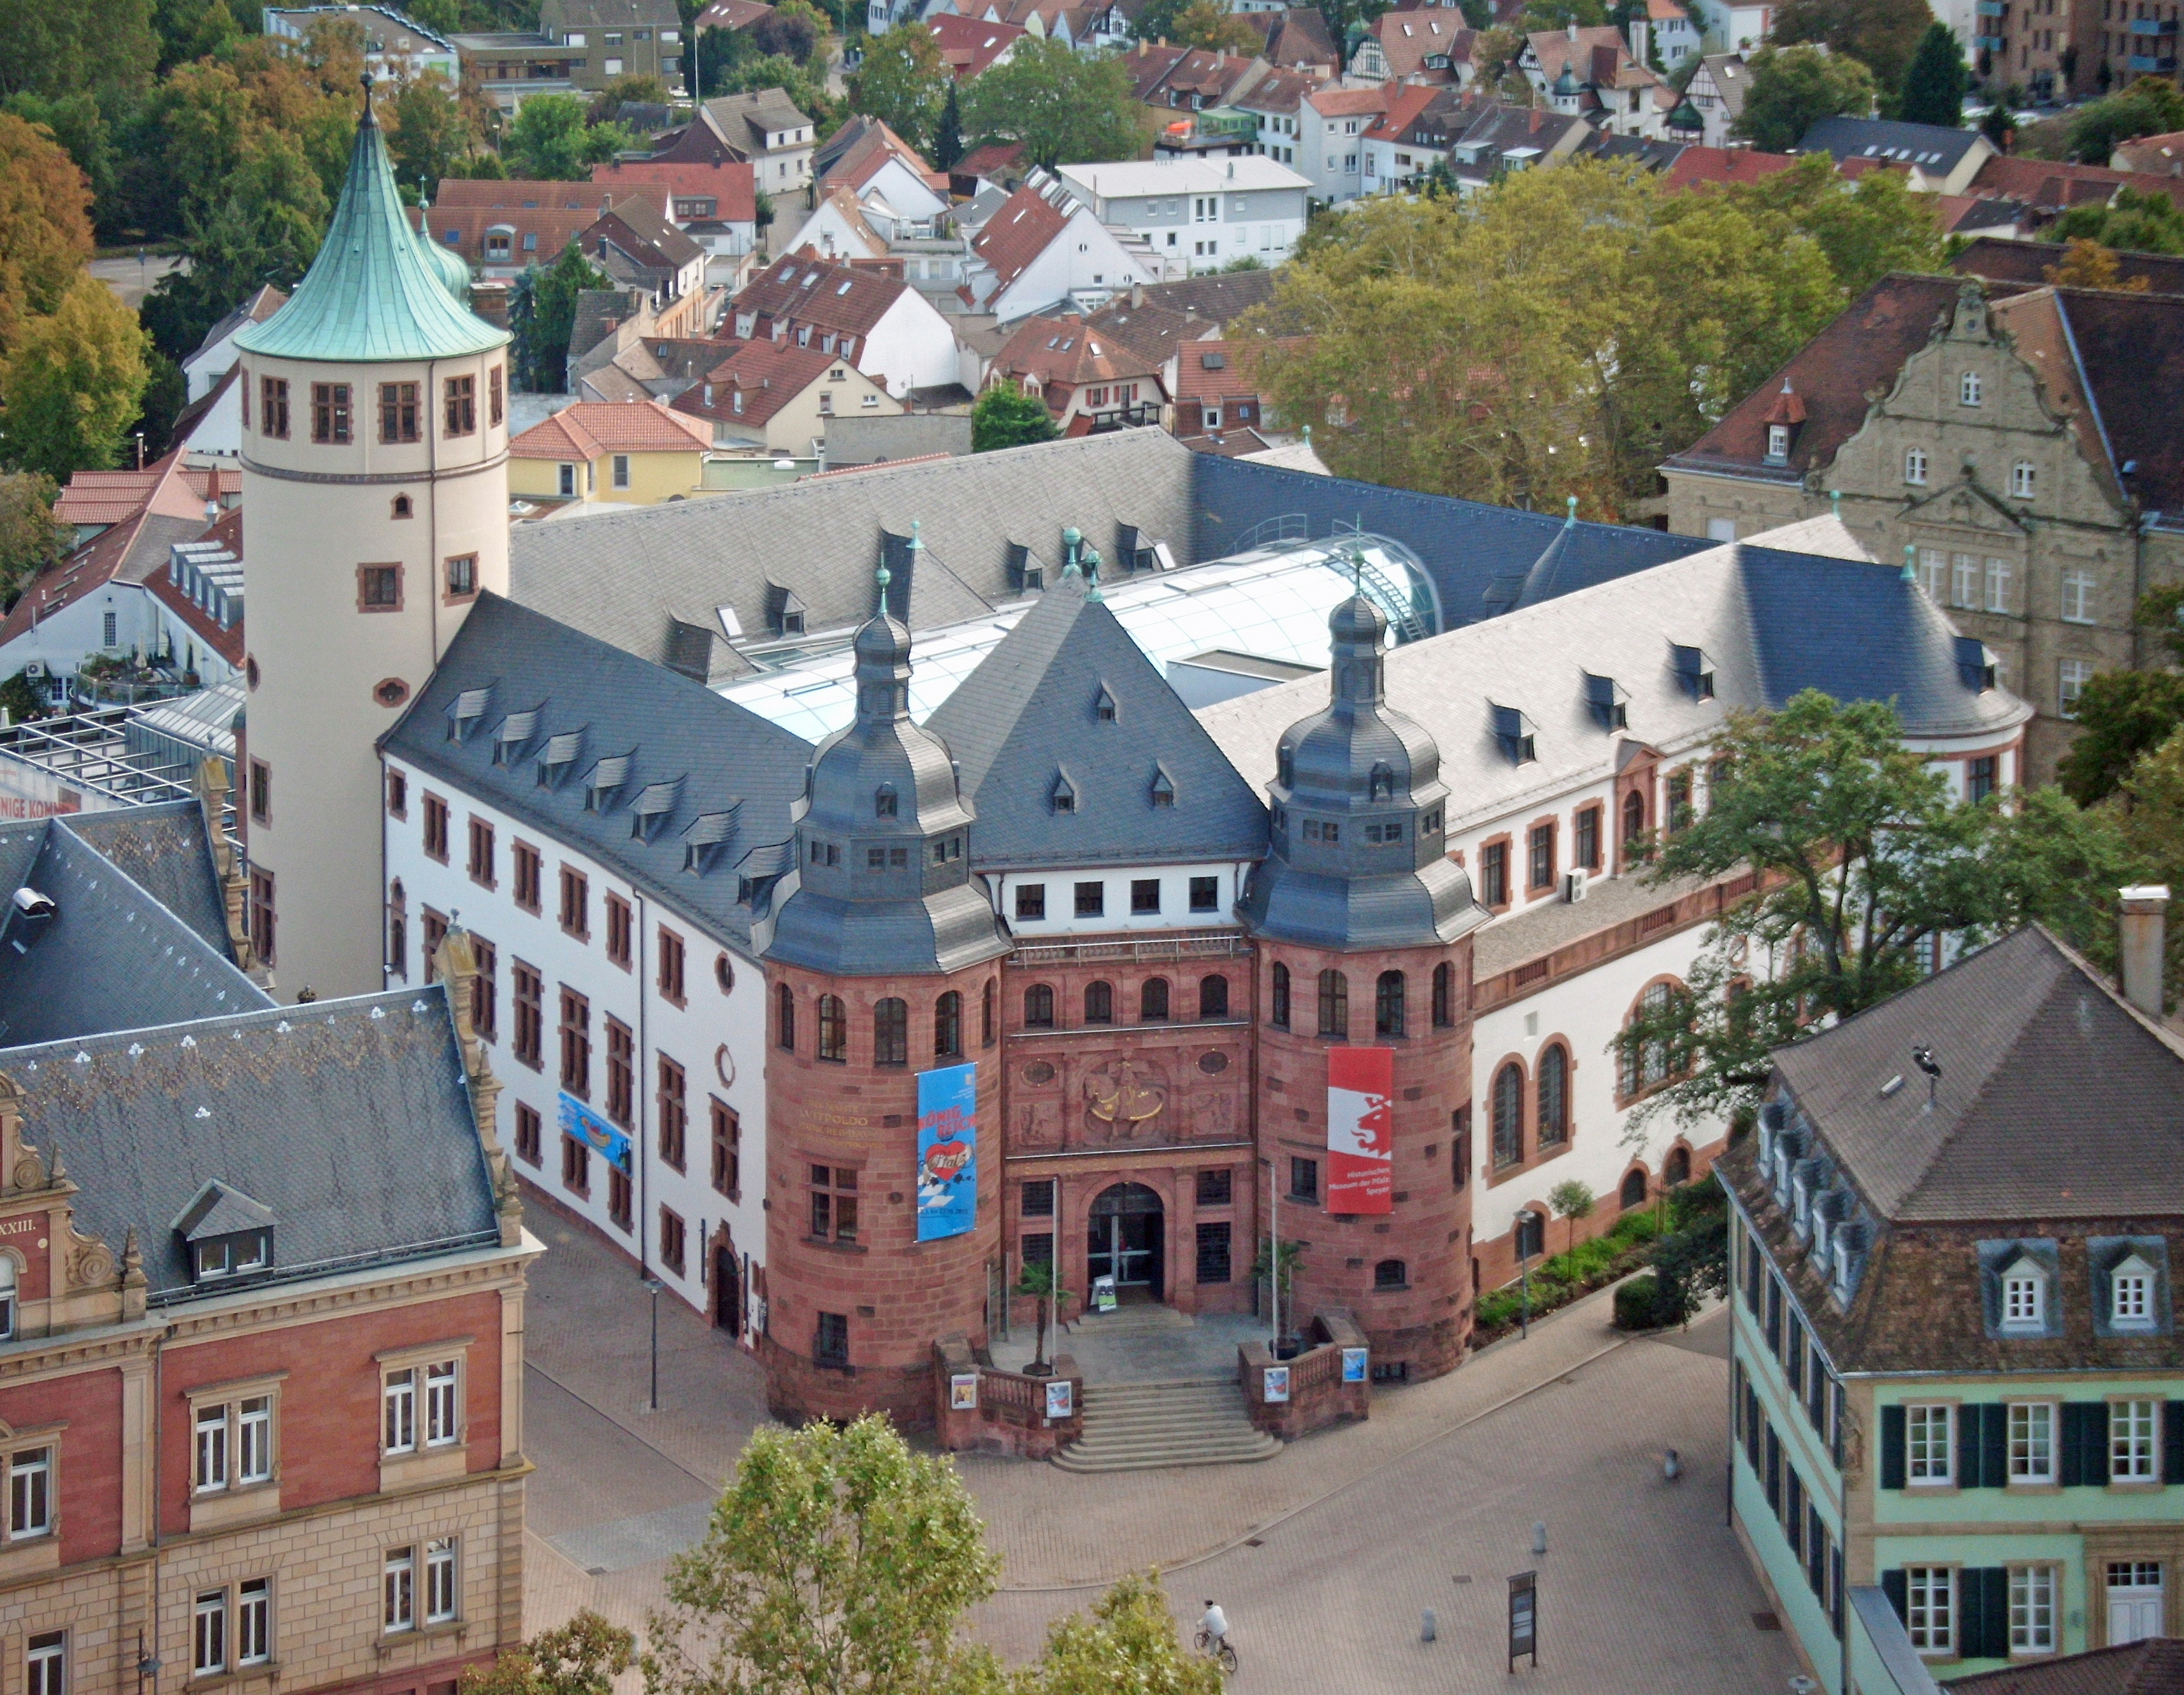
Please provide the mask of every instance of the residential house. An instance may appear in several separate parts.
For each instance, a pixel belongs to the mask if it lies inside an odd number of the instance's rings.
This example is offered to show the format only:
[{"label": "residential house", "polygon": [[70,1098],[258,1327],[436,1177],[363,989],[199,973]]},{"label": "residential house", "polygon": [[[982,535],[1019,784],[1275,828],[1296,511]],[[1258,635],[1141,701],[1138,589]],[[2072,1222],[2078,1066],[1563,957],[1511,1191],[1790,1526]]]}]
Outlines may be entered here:
[{"label": "residential house", "polygon": [[1007,61],[1017,42],[1028,36],[1028,30],[1013,24],[955,14],[943,14],[927,17],[922,25],[933,36],[950,74],[958,82],[968,82],[989,68]]},{"label": "residential house", "polygon": [[1249,151],[1295,169],[1301,136],[1305,94],[1327,82],[1306,70],[1273,70],[1252,82],[1248,90],[1239,94],[1231,109],[1253,119],[1256,134]]},{"label": "residential house", "polygon": [[1706,53],[1686,86],[1685,98],[1703,120],[1699,142],[1711,148],[1723,148],[1732,137],[1735,125],[1741,114],[1750,80],[1749,67],[1741,53]]},{"label": "residential house", "polygon": [[1463,23],[1462,12],[1436,7],[1385,12],[1368,26],[1351,53],[1346,75],[1352,84],[1393,84],[1468,86],[1477,73],[1472,58],[1478,31]]},{"label": "residential house", "polygon": [[448,37],[460,55],[463,70],[504,114],[514,115],[524,100],[543,94],[576,92],[587,48],[561,42],[537,31],[499,31],[483,33],[455,33]]},{"label": "residential house", "polygon": [[1172,353],[1168,386],[1173,402],[1171,432],[1184,440],[1240,430],[1263,433],[1271,427],[1254,373],[1241,355],[1242,344],[1222,339],[1201,339],[1178,344]]},{"label": "residential house", "polygon": [[1684,147],[1667,169],[1663,178],[1664,188],[1673,191],[1759,181],[1796,166],[1795,156],[1765,153],[1746,148],[1723,148],[1693,144]]},{"label": "residential house", "polygon": [[1087,321],[1088,324],[1166,363],[1181,342],[1221,337],[1235,320],[1273,298],[1278,280],[1271,270],[1256,269],[1231,273],[1214,273],[1134,288],[1117,298]]},{"label": "residential house", "polygon": [[682,85],[682,17],[673,0],[539,0],[539,32],[549,41],[582,53],[571,66],[570,79],[577,89],[596,92],[617,78],[655,77],[673,89]]},{"label": "residential house", "polygon": [[184,679],[210,689],[246,676],[245,592],[242,555],[242,513],[239,506],[226,512],[195,541],[170,543],[165,569],[153,572],[146,583],[147,590],[159,607],[163,626],[160,649]]},{"label": "residential house", "polygon": [[918,388],[954,384],[961,377],[957,344],[948,322],[922,295],[899,279],[803,255],[788,255],[754,277],[729,305],[734,339],[787,341],[838,355],[900,399]]},{"label": "residential house", "polygon": [[237,366],[232,364],[209,391],[185,406],[170,425],[170,442],[176,446],[187,446],[192,455],[235,460],[240,455],[242,436],[242,396]]},{"label": "residential house", "polygon": [[1362,137],[1365,192],[1368,195],[1412,191],[1436,163],[1447,161],[1449,147],[1468,124],[1474,111],[1451,85],[1405,84],[1390,86],[1389,105]]},{"label": "residential house", "polygon": [[627,403],[573,403],[510,441],[509,484],[511,498],[534,502],[588,500],[644,505],[688,496],[701,487],[703,463],[713,434],[701,422],[650,399]]},{"label": "residential house", "polygon": [[[1822,1691],[1933,1689],[1930,1681],[2184,1632],[2177,1530],[2184,1491],[2184,1368],[2171,1292],[2184,1263],[2184,1193],[2174,1102],[2184,1094],[2184,1044],[2161,1020],[2160,928],[2168,889],[2124,889],[2127,997],[2045,930],[2027,928],[1809,1040],[1776,1051],[1758,1125],[1715,1164],[1730,1202],[1730,1512],[1778,1616]],[[2124,1688],[2082,1664],[2081,1688]]]},{"label": "residential house", "polygon": [[1269,270],[1288,259],[1307,220],[1311,182],[1300,170],[1267,157],[1247,156],[1219,160],[1156,159],[1146,161],[1063,165],[1056,175],[1062,191],[1104,226],[1128,231],[1154,254],[1162,275],[1142,274],[1129,280],[1150,283],[1216,270],[1248,255]]},{"label": "residential house", "polygon": [[1833,116],[1815,122],[1791,151],[1798,153],[1825,152],[1843,167],[1862,160],[1869,168],[1903,168],[1913,189],[1955,196],[1965,193],[1986,164],[1997,155],[1995,147],[1979,131],[1907,123],[1892,120]]},{"label": "residential house", "polygon": [[670,221],[650,198],[630,196],[610,204],[579,237],[587,254],[615,282],[646,290],[656,309],[665,315],[676,303],[692,302],[699,316],[688,326],[701,332],[710,327],[710,314],[701,303],[709,293],[705,287],[708,256],[706,248]]},{"label": "residential house", "polygon": [[968,309],[992,315],[1003,324],[1073,301],[1081,309],[1095,309],[1118,290],[1161,279],[1161,266],[1141,237],[1102,214],[1097,198],[1081,191],[1083,172],[1154,170],[1157,164],[1065,167],[1059,178],[1038,174],[1014,193],[972,237],[960,296]]},{"label": "residential house", "polygon": [[[2046,282],[2051,270],[2063,264],[2068,253],[2063,245],[2015,238],[1986,237],[1973,239],[1951,259],[1951,268],[1960,274],[1991,282],[2036,287]],[[2118,281],[2126,287],[2144,287],[2158,295],[2184,295],[2184,256],[2118,251]]]},{"label": "residential house", "polygon": [[1462,192],[1473,194],[1514,170],[1552,166],[1577,153],[1595,133],[1584,116],[1547,110],[1540,106],[1513,107],[1495,103],[1481,107],[1450,145],[1451,167]]},{"label": "residential house", "polygon": [[975,198],[989,190],[998,189],[1004,197],[1021,185],[1027,170],[1022,143],[988,142],[969,151],[948,171],[950,194],[963,199]]},{"label": "residential house", "polygon": [[2094,672],[2161,663],[2160,651],[2131,622],[2136,602],[2148,589],[2184,577],[2184,474],[2166,397],[2184,376],[2184,298],[2149,293],[2082,291],[1943,276],[1884,277],[1691,448],[1663,462],[1671,531],[1723,539],[1834,509],[1876,557],[1909,561],[1931,599],[1993,654],[2000,677],[2038,711],[2027,732],[2026,763],[2033,781],[2048,781],[2071,739],[2070,711]]},{"label": "residential house", "polygon": [[1390,96],[1385,86],[1352,87],[1318,86],[1303,92],[1299,102],[1297,154],[1293,168],[1305,177],[1313,200],[1336,205],[1357,198],[1365,192],[1363,137],[1386,109]]},{"label": "residential house", "polygon": [[732,33],[751,26],[774,13],[775,8],[763,0],[712,0],[696,14],[692,27],[694,39],[708,29],[722,29]]},{"label": "residential house", "polygon": [[898,218],[929,221],[946,211],[950,204],[947,174],[936,171],[883,120],[859,115],[851,118],[815,152],[813,164],[818,193],[837,187],[848,187],[861,200],[880,202]]},{"label": "residential house", "polygon": [[[1771,31],[1775,7],[1766,0],[1690,0],[1694,20],[1701,30],[1702,47],[1709,53],[1748,54],[1764,44]],[[1945,0],[1945,3],[1961,3],[1961,0]]]},{"label": "residential house", "polygon": [[[471,180],[448,178],[441,182],[439,204],[410,214],[420,232],[461,257],[481,279],[511,281],[529,268],[548,266],[598,218],[612,199],[610,192],[588,183],[515,180]],[[649,198],[660,191],[649,187],[639,192]]]},{"label": "residential house", "polygon": [[413,83],[429,73],[437,75],[451,91],[462,81],[460,57],[453,39],[422,25],[393,7],[376,4],[342,4],[262,9],[262,33],[292,50],[309,46],[316,25],[337,20],[360,31],[366,72],[377,82]]},{"label": "residential house", "polygon": [[1139,39],[1124,57],[1136,99],[1156,110],[1195,111],[1235,105],[1273,68],[1256,57],[1156,44]]},{"label": "residential house", "polygon": [[657,162],[716,164],[725,161],[745,162],[754,168],[754,191],[778,198],[805,190],[812,181],[813,125],[780,88],[771,88],[705,100],[687,127],[667,139],[652,157]]},{"label": "residential house", "polygon": [[263,322],[287,301],[287,293],[268,282],[260,286],[209,330],[198,346],[181,360],[187,401],[200,401],[234,366],[238,357],[233,337],[248,324]]},{"label": "residential house", "polygon": [[637,192],[662,197],[669,220],[707,252],[707,280],[729,284],[740,281],[739,263],[754,251],[756,239],[755,166],[748,161],[723,159],[715,162],[654,159],[610,162],[592,167],[594,188],[619,199]]},{"label": "residential house", "polygon": [[982,20],[1013,25],[1038,37],[1061,42],[1083,53],[1090,53],[1122,47],[1132,39],[1129,9],[1118,0],[990,0],[978,11]]},{"label": "residential house", "polygon": [[2042,160],[2008,154],[1995,154],[1985,159],[1964,192],[1981,200],[2006,201],[2021,208],[2028,231],[2046,226],[2077,206],[2109,206],[2123,187],[2169,199],[2184,210],[2184,181],[2172,176],[2137,173],[2120,168]]},{"label": "residential house", "polygon": [[674,412],[709,424],[716,450],[800,458],[822,456],[827,430],[835,418],[900,416],[905,409],[880,385],[836,354],[788,342],[750,341],[726,345],[725,356],[673,402]]},{"label": "residential house", "polygon": [[1011,386],[1042,400],[1067,438],[1133,426],[1158,425],[1166,397],[1159,365],[1126,345],[1102,337],[1082,319],[1037,316],[1023,319],[989,367],[988,387]]},{"label": "residential house", "polygon": [[1265,43],[1257,56],[1275,70],[1298,72],[1314,81],[1326,81],[1336,76],[1341,69],[1342,55],[1329,34],[1323,14],[1317,7],[1289,5],[1284,0],[1265,6],[1247,0],[1245,4],[1233,8],[1264,35]]},{"label": "residential house", "polygon": [[1702,50],[1702,30],[1679,0],[1646,0],[1642,12],[1634,12],[1629,25],[1631,55],[1641,64],[1652,64],[1657,58],[1661,68],[1674,74],[1688,58]]},{"label": "residential house", "polygon": [[2184,176],[2184,131],[2174,131],[2133,139],[2119,144],[2111,156],[2109,165],[2117,170],[2139,175],[2165,176]]},{"label": "residential house", "polygon": [[1517,63],[1540,99],[1559,115],[1579,115],[1608,133],[1661,140],[1665,133],[1665,119],[1675,100],[1663,79],[1634,54],[1614,26],[1580,27],[1574,23],[1563,31],[1530,33]]}]

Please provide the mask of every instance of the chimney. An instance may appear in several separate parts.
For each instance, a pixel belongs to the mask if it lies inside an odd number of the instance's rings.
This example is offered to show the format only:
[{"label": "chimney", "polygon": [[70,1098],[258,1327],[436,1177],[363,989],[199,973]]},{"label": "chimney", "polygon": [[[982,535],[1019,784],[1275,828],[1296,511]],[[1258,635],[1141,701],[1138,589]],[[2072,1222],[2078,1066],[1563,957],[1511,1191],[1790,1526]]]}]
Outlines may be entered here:
[{"label": "chimney", "polygon": [[2158,1023],[2164,1018],[2164,973],[2165,946],[2165,912],[2170,892],[2165,884],[2130,886],[2121,889],[2120,950],[2123,995],[2142,1012]]}]

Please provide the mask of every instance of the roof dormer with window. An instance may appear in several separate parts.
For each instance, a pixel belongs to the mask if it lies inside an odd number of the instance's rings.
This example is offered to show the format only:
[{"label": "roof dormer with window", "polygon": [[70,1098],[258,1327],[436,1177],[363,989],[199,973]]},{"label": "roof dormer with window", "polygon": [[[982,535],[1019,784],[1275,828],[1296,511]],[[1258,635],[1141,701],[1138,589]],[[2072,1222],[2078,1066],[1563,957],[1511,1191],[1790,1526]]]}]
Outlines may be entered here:
[{"label": "roof dormer with window", "polygon": [[1978,1243],[1986,1333],[1992,1340],[2042,1339],[2060,1335],[2062,1322],[2059,1246],[2052,1238],[1988,1241]]}]

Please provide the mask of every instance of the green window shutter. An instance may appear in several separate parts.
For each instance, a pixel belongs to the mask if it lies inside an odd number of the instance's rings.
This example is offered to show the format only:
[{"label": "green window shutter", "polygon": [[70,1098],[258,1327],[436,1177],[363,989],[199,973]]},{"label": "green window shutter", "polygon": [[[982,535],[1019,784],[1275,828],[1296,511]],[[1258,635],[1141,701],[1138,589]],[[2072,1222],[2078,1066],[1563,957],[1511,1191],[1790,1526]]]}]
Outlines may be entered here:
[{"label": "green window shutter", "polygon": [[2184,1402],[2170,1401],[2164,1407],[2163,1482],[2170,1485],[2184,1484]]},{"label": "green window shutter", "polygon": [[1880,1486],[1886,1489],[1903,1489],[1906,1484],[1906,1410],[1900,1405],[1887,1405],[1881,1408],[1880,1463]]},{"label": "green window shutter", "polygon": [[1960,1613],[1959,1654],[1965,1659],[2008,1658],[2008,1574],[2007,1567],[1961,1569],[1958,1574],[1958,1600]]},{"label": "green window shutter", "polygon": [[2004,1487],[2007,1478],[2007,1408],[2003,1404],[1995,1403],[1963,1409],[1968,1421],[1975,1412],[1979,1423],[1979,1438],[1976,1451],[1979,1462],[1979,1476],[1975,1480],[1968,1480],[1966,1486]]},{"label": "green window shutter", "polygon": [[1885,1570],[1880,1574],[1883,1592],[1901,1619],[1908,1624],[1908,1579],[1904,1570],[1899,1568]]},{"label": "green window shutter", "polygon": [[[2059,1458],[2059,1484],[2065,1488],[2106,1482],[2104,1456],[2089,1439],[2090,1415],[2098,1414],[2105,1436],[2105,1404],[2064,1401],[2060,1406]],[[2094,1466],[2098,1465],[2099,1475],[2095,1475]]]}]

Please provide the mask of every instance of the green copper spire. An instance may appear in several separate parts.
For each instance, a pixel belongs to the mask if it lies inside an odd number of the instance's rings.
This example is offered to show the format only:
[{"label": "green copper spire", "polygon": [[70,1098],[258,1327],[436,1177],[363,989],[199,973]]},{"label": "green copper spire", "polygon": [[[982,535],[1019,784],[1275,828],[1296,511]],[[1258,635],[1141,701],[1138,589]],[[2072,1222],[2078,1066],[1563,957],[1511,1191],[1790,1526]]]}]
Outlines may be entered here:
[{"label": "green copper spire", "polygon": [[509,337],[460,305],[410,226],[396,187],[382,136],[370,109],[369,84],[345,185],[319,254],[286,305],[264,324],[248,326],[236,340],[244,352],[273,357],[333,362],[410,361],[456,358],[504,346]]}]

